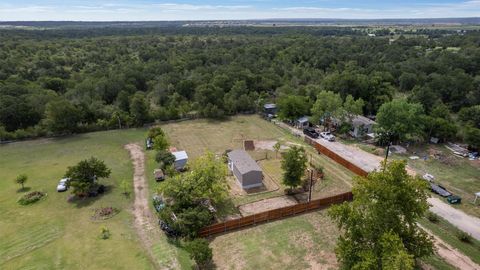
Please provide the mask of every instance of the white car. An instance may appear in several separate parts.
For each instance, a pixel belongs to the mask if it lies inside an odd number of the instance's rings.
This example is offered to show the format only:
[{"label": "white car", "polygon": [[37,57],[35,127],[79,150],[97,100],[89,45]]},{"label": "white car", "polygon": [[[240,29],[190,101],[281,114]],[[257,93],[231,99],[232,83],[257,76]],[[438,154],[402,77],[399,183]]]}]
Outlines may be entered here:
[{"label": "white car", "polygon": [[335,141],[335,136],[329,132],[321,132],[320,135],[322,138],[328,141]]},{"label": "white car", "polygon": [[57,186],[57,192],[62,192],[67,190],[68,189],[67,184],[67,182],[71,179],[67,178],[64,178],[60,180]]}]

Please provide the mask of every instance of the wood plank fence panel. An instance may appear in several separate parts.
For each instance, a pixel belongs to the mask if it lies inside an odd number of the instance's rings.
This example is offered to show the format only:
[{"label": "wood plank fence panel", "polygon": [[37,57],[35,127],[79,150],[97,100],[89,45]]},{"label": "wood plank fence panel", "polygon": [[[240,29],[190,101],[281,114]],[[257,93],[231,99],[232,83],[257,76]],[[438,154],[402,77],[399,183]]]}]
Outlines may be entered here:
[{"label": "wood plank fence panel", "polygon": [[316,200],[306,203],[301,203],[296,205],[288,206],[263,212],[243,217],[236,219],[210,225],[201,229],[199,232],[199,237],[207,237],[241,228],[279,219],[304,213],[314,210],[325,208],[331,205],[353,200],[353,196],[351,192],[345,193],[326,198]]}]

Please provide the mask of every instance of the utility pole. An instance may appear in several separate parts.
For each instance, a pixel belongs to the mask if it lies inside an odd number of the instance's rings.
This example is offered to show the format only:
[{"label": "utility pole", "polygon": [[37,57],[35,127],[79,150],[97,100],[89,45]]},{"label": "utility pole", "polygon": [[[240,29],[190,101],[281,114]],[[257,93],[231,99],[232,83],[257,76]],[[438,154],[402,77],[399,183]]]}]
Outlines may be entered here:
[{"label": "utility pole", "polygon": [[313,169],[309,169],[310,174],[310,178],[309,191],[308,202],[312,201],[311,200],[312,192],[313,176]]}]

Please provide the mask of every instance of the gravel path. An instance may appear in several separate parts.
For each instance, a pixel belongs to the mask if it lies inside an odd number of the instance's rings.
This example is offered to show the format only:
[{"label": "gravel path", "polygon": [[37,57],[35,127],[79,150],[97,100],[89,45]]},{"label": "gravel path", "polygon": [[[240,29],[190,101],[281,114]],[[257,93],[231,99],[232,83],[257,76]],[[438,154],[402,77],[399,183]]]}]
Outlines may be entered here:
[{"label": "gravel path", "polygon": [[428,202],[432,205],[430,209],[432,212],[440,216],[445,219],[452,224],[453,224],[461,230],[468,233],[473,237],[480,241],[480,219],[466,214],[462,211],[458,210],[447,204],[435,197],[428,198]]},{"label": "gravel path", "polygon": [[480,266],[474,262],[468,257],[459,251],[443,241],[425,228],[419,225],[419,226],[433,237],[433,241],[437,254],[441,257],[448,263],[458,269],[465,270],[480,270]]},{"label": "gravel path", "polygon": [[[145,174],[145,156],[141,146],[134,144],[129,144],[124,147],[129,151],[134,168],[133,185],[135,195],[134,204],[132,210],[134,217],[134,226],[137,234],[142,245],[156,269],[166,268],[157,260],[153,251],[154,249],[154,244],[160,242],[161,233],[157,224],[157,220],[150,210],[149,207],[149,200],[148,183]],[[174,265],[171,269],[175,269]]]}]

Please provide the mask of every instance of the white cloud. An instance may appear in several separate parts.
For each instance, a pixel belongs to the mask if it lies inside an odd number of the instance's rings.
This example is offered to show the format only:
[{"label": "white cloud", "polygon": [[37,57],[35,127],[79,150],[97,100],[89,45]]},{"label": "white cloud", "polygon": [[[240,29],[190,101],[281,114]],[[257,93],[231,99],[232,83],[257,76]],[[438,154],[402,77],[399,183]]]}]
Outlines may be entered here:
[{"label": "white cloud", "polygon": [[393,9],[343,7],[339,8],[331,8],[323,7],[316,2],[316,6],[294,6],[278,8],[261,8],[254,5],[218,5],[174,3],[155,3],[151,4],[139,3],[126,4],[121,2],[113,2],[94,4],[90,1],[75,5],[69,6],[65,4],[61,5],[29,5],[17,6],[0,4],[0,21],[17,20],[76,20],[99,21],[122,20],[172,20],[251,19],[286,18],[340,18],[355,19],[392,18],[417,18],[440,17],[475,17],[480,15],[480,0],[468,0],[455,4],[420,4],[412,6],[399,6]]}]

